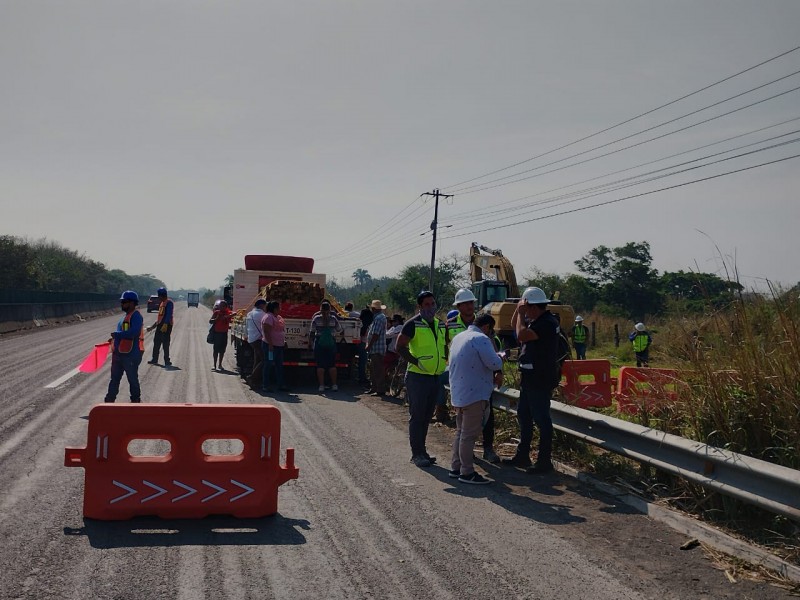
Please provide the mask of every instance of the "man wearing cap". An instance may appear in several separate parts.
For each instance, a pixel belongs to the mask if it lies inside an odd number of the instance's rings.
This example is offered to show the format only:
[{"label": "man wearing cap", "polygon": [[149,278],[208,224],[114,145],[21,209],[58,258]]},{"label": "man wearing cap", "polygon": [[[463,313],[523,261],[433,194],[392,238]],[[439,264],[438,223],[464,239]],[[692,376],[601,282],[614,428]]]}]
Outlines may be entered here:
[{"label": "man wearing cap", "polygon": [[433,293],[426,290],[417,295],[418,314],[405,323],[397,342],[397,353],[408,362],[405,384],[409,408],[409,439],[412,455],[411,460],[417,467],[426,468],[434,464],[436,459],[428,454],[426,447],[426,440],[429,424],[434,411],[439,390],[439,377],[446,369],[446,324],[436,318],[436,301]]},{"label": "man wearing cap", "polygon": [[262,321],[265,315],[264,309],[267,303],[265,299],[260,298],[255,301],[253,309],[246,315],[246,326],[248,341],[253,353],[253,366],[251,372],[246,381],[255,390],[261,389],[264,354],[262,343],[263,334]]},{"label": "man wearing cap", "polygon": [[387,320],[383,311],[387,308],[376,298],[370,303],[370,308],[373,315],[373,319],[368,331],[368,339],[366,347],[369,357],[369,361],[371,386],[370,395],[377,396],[382,396],[386,393],[385,386],[384,355],[386,354],[386,342]]},{"label": "man wearing cap", "polygon": [[629,334],[629,340],[632,343],[635,354],[637,367],[649,367],[649,348],[652,343],[652,338],[650,334],[643,323],[640,322],[635,325],[634,331]]},{"label": "man wearing cap", "polygon": [[[531,474],[544,474],[554,471],[551,459],[553,428],[550,412],[550,404],[552,392],[560,382],[560,367],[558,361],[559,324],[554,315],[547,310],[548,299],[540,288],[530,286],[524,292],[514,312],[511,323],[521,347],[518,361],[521,377],[520,395],[517,410],[517,417],[520,429],[520,438],[514,458],[502,459],[504,464],[526,468]],[[530,454],[534,422],[539,428],[539,445],[536,463],[531,467]]]},{"label": "man wearing cap", "polygon": [[570,333],[577,360],[585,360],[586,356],[586,348],[588,336],[588,329],[583,323],[583,317],[579,315],[575,319],[575,323]]},{"label": "man wearing cap", "polygon": [[168,296],[166,288],[162,287],[156,291],[160,301],[156,322],[147,328],[148,332],[155,329],[154,342],[152,358],[147,364],[157,365],[161,346],[163,346],[165,362],[165,366],[171,366],[170,356],[169,352],[171,333],[173,325],[173,321],[174,303]]}]

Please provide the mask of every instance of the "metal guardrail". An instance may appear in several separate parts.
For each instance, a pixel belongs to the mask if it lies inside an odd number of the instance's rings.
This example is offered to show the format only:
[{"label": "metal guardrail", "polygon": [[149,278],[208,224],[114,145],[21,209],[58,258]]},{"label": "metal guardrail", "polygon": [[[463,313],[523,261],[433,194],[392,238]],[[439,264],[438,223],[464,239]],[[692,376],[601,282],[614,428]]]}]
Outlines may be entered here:
[{"label": "metal guardrail", "polygon": [[[800,521],[800,472],[758,459],[735,453],[653,429],[558,402],[551,401],[551,416],[556,429],[604,449],[681,477],[715,491],[731,496],[769,511]],[[511,405],[519,400],[519,390],[502,388],[493,393],[493,406],[517,414]]]}]

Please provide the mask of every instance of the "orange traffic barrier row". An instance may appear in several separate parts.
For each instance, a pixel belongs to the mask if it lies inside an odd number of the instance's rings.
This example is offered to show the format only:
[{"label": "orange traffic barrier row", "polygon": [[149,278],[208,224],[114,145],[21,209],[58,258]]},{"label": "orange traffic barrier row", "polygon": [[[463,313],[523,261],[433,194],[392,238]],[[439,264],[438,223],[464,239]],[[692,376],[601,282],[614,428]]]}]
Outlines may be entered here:
[{"label": "orange traffic barrier row", "polygon": [[594,359],[590,360],[566,360],[562,368],[561,393],[565,403],[582,408],[599,407],[609,407],[612,402],[612,382],[610,361],[602,359]]},{"label": "orange traffic barrier row", "polygon": [[[298,477],[299,469],[294,466],[294,449],[286,449],[286,464],[279,465],[280,439],[280,412],[276,407],[263,405],[121,404],[102,404],[94,407],[89,414],[88,441],[86,448],[65,448],[65,466],[85,469],[84,516],[102,520],[120,520],[142,515],[154,515],[164,518],[201,518],[215,513],[245,518],[262,517],[277,513],[277,488],[287,481]],[[169,446],[169,450],[159,455],[139,455],[131,452],[138,445]],[[235,452],[221,455],[209,453],[215,445],[237,448]]]},{"label": "orange traffic barrier row", "polygon": [[634,414],[645,408],[650,411],[667,402],[674,402],[679,398],[681,391],[686,389],[687,384],[679,378],[679,371],[672,369],[629,367],[622,367],[619,372],[616,396],[618,411]]}]

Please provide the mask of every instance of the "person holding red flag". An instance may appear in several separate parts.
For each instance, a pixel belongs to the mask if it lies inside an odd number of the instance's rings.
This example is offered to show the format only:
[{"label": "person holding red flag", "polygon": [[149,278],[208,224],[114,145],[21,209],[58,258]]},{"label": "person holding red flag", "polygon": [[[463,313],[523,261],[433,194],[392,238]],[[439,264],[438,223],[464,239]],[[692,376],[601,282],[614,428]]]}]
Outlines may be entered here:
[{"label": "person holding red flag", "polygon": [[121,309],[125,313],[122,319],[118,322],[116,331],[112,332],[113,348],[111,367],[111,377],[104,403],[115,403],[123,373],[127,376],[130,389],[130,398],[132,403],[141,403],[141,391],[138,376],[138,369],[141,362],[144,349],[144,335],[143,318],[137,309],[139,300],[136,292],[128,290],[121,295],[120,301]]}]

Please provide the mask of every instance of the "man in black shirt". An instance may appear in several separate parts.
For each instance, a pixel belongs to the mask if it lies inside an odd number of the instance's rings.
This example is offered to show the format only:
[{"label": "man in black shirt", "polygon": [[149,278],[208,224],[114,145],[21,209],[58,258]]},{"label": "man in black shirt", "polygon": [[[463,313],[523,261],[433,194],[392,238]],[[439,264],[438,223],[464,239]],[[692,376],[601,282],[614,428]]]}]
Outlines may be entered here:
[{"label": "man in black shirt", "polygon": [[[560,382],[560,370],[558,360],[558,346],[559,324],[554,315],[547,310],[548,300],[541,288],[531,287],[525,290],[512,318],[512,324],[521,347],[518,365],[521,372],[521,386],[517,414],[520,430],[520,439],[514,458],[503,459],[504,464],[527,468],[528,473],[545,474],[553,471],[551,456],[553,428],[550,412],[550,403],[552,392]],[[534,421],[539,428],[540,438],[536,463],[531,467],[530,454]]]}]

